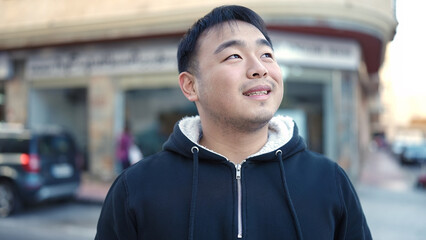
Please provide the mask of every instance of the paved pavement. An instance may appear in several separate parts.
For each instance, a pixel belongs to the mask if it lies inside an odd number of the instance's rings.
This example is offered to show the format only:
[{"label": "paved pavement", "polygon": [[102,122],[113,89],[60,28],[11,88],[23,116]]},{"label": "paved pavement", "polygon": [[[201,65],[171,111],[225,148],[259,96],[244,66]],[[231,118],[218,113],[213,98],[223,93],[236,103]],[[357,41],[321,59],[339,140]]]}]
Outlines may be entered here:
[{"label": "paved pavement", "polygon": [[102,204],[112,183],[112,181],[103,181],[90,176],[86,174],[82,174],[82,181],[78,192],[76,198],[78,201]]},{"label": "paved pavement", "polygon": [[366,160],[362,171],[360,180],[356,185],[356,187],[374,240],[426,240],[426,189],[416,187],[416,182],[420,172],[420,168],[415,166],[401,166],[395,158],[389,153],[385,151],[372,151]]}]

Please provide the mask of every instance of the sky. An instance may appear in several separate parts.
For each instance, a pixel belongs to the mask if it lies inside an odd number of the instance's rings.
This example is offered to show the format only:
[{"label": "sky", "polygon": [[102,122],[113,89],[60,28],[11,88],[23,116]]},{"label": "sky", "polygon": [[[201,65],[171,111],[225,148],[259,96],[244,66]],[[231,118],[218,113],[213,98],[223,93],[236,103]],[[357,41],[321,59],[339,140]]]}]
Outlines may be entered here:
[{"label": "sky", "polygon": [[389,64],[391,68],[392,76],[396,90],[397,88],[396,94],[401,96],[408,95],[415,95],[422,94],[426,97],[426,59],[425,61],[426,55],[426,1],[422,0],[396,0],[396,14],[398,22],[397,32],[394,39],[389,46]]},{"label": "sky", "polygon": [[426,25],[426,1],[422,0],[396,0],[396,15],[398,23],[397,30],[394,40],[389,44],[385,63],[386,67],[382,74],[383,81],[391,81],[391,95],[394,101],[394,116],[404,122],[408,122],[413,116],[426,118]]}]

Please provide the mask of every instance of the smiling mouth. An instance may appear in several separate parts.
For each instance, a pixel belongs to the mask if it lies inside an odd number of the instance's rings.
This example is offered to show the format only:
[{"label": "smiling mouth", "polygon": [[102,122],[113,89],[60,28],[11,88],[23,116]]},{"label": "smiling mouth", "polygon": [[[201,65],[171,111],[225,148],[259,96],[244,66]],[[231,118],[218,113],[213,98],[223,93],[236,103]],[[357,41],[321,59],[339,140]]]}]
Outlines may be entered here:
[{"label": "smiling mouth", "polygon": [[256,96],[265,95],[269,94],[270,91],[264,90],[262,91],[256,91],[252,92],[244,93],[245,96]]}]

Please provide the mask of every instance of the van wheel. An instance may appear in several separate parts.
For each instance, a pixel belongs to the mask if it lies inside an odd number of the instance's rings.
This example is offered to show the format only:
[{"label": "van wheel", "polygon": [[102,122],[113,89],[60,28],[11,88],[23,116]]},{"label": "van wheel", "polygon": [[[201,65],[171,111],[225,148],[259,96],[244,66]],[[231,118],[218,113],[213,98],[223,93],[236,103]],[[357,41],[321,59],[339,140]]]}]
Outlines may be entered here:
[{"label": "van wheel", "polygon": [[19,206],[19,200],[15,192],[13,187],[9,182],[5,181],[0,181],[0,218],[3,218],[9,216],[12,212],[16,211],[18,206]]}]

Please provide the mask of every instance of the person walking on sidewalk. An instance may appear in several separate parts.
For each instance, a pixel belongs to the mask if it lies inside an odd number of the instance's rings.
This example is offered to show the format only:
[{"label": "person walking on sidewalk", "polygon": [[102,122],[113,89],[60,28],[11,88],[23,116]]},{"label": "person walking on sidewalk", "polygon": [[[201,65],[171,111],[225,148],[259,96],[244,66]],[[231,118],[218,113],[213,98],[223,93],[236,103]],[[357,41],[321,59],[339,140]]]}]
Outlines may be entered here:
[{"label": "person walking on sidewalk", "polygon": [[130,127],[129,123],[126,122],[123,132],[120,135],[117,142],[116,153],[117,162],[120,167],[120,172],[126,169],[131,165],[129,153],[130,147],[131,147],[133,143],[133,139],[132,139]]},{"label": "person walking on sidewalk", "polygon": [[243,239],[273,240],[278,239],[341,239],[350,240],[371,239],[370,231],[354,188],[343,169],[323,156],[308,150],[304,141],[299,135],[297,125],[290,117],[274,116],[283,98],[283,83],[281,70],[274,56],[272,44],[263,21],[258,14],[243,6],[222,6],[216,8],[195,23],[181,40],[178,51],[179,85],[188,100],[196,104],[199,116],[187,117],[179,121],[161,151],[144,159],[123,172],[112,185],[106,198],[98,222],[96,240],[121,239],[148,239],[153,240],[186,239],[218,240]]}]

